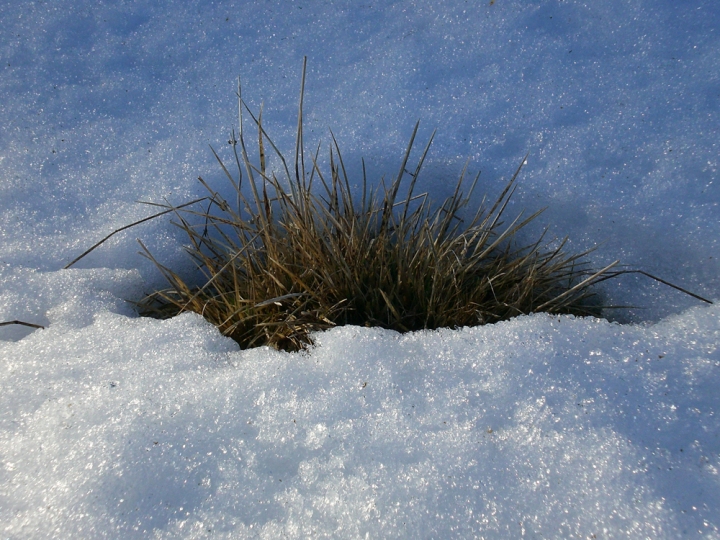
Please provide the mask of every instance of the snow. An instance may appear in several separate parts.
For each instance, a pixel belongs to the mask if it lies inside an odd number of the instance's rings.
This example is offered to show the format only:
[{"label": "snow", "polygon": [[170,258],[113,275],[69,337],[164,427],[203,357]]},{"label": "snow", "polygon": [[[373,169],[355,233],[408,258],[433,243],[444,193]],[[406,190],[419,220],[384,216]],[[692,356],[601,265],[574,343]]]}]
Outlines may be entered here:
[{"label": "snow", "polygon": [[244,97],[255,111],[264,100],[263,122],[279,147],[292,153],[302,56],[309,56],[304,115],[308,149],[334,132],[356,181],[362,156],[373,179],[394,174],[416,120],[421,119],[420,139],[438,129],[422,183],[438,199],[445,195],[468,157],[492,197],[529,151],[511,212],[548,206],[536,230],[550,223],[552,236],[570,236],[571,249],[598,248],[590,257],[597,268],[616,258],[717,301],[720,284],[720,189],[717,182],[720,93],[720,11],[712,0],[665,0],[418,2],[302,1],[164,3],[61,1],[0,4],[0,93],[0,321],[22,320],[46,327],[0,326],[0,535],[4,538],[473,538],[720,538],[720,309],[638,276],[603,285],[611,302],[640,306],[609,321],[538,314],[484,327],[403,334],[348,326],[317,334],[314,348],[298,355],[262,349],[243,351],[195,314],[160,321],[137,318],[131,302],[162,283],[152,265],[136,253],[138,236],[164,264],[187,267],[181,237],[164,217],[119,234],[68,270],[61,268],[109,232],[151,213],[137,200],[182,203],[198,195],[197,175],[220,187],[224,180],[207,144],[227,156],[230,131],[236,124],[235,83],[242,76]]}]

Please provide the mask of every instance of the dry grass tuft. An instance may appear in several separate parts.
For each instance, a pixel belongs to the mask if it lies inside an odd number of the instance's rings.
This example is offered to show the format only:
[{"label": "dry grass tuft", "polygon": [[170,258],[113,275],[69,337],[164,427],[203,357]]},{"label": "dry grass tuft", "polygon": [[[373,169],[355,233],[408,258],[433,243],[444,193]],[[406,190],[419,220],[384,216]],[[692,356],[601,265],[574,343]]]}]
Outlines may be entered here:
[{"label": "dry grass tuft", "polygon": [[[234,178],[216,153],[216,157],[238,196],[232,204],[200,179],[208,194],[209,206],[202,210],[161,204],[165,212],[173,211],[189,240],[188,251],[206,278],[202,287],[192,287],[176,273],[159,263],[143,245],[144,254],[161,270],[171,287],[151,294],[140,303],[142,314],[166,318],[188,310],[201,314],[244,348],[267,345],[294,352],[311,343],[311,332],[345,324],[379,326],[400,331],[486,324],[537,311],[597,316],[600,310],[591,300],[591,285],[607,277],[616,262],[596,272],[589,269],[584,254],[566,255],[560,247],[550,248],[541,237],[530,245],[516,246],[516,235],[541,212],[504,223],[504,212],[513,193],[520,166],[493,204],[483,203],[469,222],[460,219],[479,177],[473,179],[465,196],[466,174],[462,171],[453,195],[434,208],[427,194],[414,191],[430,142],[411,171],[407,168],[418,127],[414,130],[396,178],[389,186],[369,187],[363,170],[362,198],[354,201],[338,144],[333,136],[328,170],[322,171],[314,154],[309,173],[305,169],[302,135],[302,89],[293,172],[263,128],[261,117],[255,118],[242,100],[238,84],[240,134],[232,139],[238,178]],[[243,107],[249,113],[258,129],[259,165],[248,160],[242,126]],[[266,145],[273,149],[282,164],[282,180],[266,168]],[[244,175],[249,186],[247,198],[242,188]]]}]

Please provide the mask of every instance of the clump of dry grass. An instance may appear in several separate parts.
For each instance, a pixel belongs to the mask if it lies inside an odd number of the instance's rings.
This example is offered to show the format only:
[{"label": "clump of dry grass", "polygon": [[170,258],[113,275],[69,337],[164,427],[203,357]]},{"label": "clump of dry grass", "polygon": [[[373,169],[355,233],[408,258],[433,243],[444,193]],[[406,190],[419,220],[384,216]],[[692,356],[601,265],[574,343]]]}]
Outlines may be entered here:
[{"label": "clump of dry grass", "polygon": [[[202,210],[164,205],[164,212],[173,211],[189,240],[188,251],[205,277],[204,285],[195,288],[143,250],[166,277],[170,287],[147,296],[140,304],[141,314],[167,318],[188,310],[200,314],[245,348],[263,345],[294,351],[311,343],[310,333],[343,324],[379,326],[400,331],[484,324],[538,311],[598,316],[600,310],[592,300],[591,285],[607,277],[616,262],[596,272],[589,269],[584,254],[566,255],[561,246],[552,248],[541,238],[529,245],[516,245],[517,233],[537,217],[540,212],[505,223],[504,214],[515,187],[520,166],[492,205],[483,203],[466,223],[461,217],[479,177],[473,178],[466,195],[466,170],[461,173],[453,195],[435,207],[426,193],[415,194],[415,186],[430,145],[429,141],[413,169],[407,170],[418,126],[414,130],[395,180],[374,189],[369,186],[363,169],[362,196],[354,200],[338,144],[332,136],[328,170],[320,170],[317,151],[307,173],[303,148],[301,89],[294,167],[292,171],[262,126],[261,113],[256,119],[242,101],[238,84],[240,133],[232,139],[237,175],[234,179],[219,157],[214,154],[235,189],[236,199],[232,204],[200,179],[208,194],[209,206]],[[259,164],[248,159],[242,126],[245,107],[258,129]],[[283,166],[281,178],[266,168],[265,146],[269,144]],[[243,177],[247,178],[248,196],[243,189]]]}]

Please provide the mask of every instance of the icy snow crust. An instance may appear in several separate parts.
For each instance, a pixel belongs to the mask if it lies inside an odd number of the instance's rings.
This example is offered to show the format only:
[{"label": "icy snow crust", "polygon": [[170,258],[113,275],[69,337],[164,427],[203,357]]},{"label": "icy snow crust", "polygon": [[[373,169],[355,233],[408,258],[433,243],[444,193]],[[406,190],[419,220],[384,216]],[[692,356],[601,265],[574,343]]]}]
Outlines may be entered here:
[{"label": "icy snow crust", "polygon": [[720,538],[719,310],[651,281],[629,277],[605,287],[607,302],[643,307],[625,312],[630,325],[540,314],[480,328],[406,334],[346,326],[318,335],[313,350],[293,355],[262,349],[243,352],[194,314],[163,322],[137,318],[131,303],[163,283],[153,265],[136,254],[138,236],[162,262],[185,273],[189,267],[178,232],[165,217],[119,234],[67,271],[60,268],[105,235],[152,212],[137,200],[180,204],[198,196],[197,175],[230,197],[232,192],[207,145],[232,162],[227,142],[236,123],[235,77],[242,74],[245,99],[256,112],[264,100],[263,123],[281,150],[293,155],[301,58],[309,56],[304,113],[306,146],[311,149],[333,129],[355,188],[364,158],[371,184],[394,176],[416,120],[420,119],[419,147],[438,128],[418,186],[437,200],[449,194],[467,157],[471,173],[483,169],[478,192],[495,196],[527,151],[529,156],[507,215],[548,206],[531,235],[550,223],[549,238],[570,235],[569,250],[581,251],[603,242],[590,258],[597,268],[617,258],[717,301],[720,288],[720,184],[717,179],[720,112],[720,11],[716,0],[538,0],[371,2],[356,0],[297,0],[165,2],[62,0],[35,2],[0,1],[0,322],[18,319],[45,326],[42,331],[20,326],[0,326],[0,537],[15,539],[76,538]]},{"label": "icy snow crust", "polygon": [[145,538],[149,537],[306,538],[419,538],[614,537],[641,538],[718,537],[720,498],[720,396],[720,308],[698,308],[650,327],[618,325],[599,320],[533,315],[486,327],[401,334],[377,329],[344,327],[316,335],[316,347],[304,355],[260,349],[243,352],[194,313],[166,321],[146,321],[102,311],[85,328],[49,327],[18,342],[1,344],[0,521],[3,535],[12,538]]}]

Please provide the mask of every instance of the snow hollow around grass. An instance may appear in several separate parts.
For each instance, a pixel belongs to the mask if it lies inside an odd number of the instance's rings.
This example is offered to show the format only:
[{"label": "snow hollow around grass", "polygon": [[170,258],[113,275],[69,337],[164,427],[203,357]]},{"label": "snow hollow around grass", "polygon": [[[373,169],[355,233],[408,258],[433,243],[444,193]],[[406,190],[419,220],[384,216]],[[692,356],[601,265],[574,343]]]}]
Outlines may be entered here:
[{"label": "snow hollow around grass", "polygon": [[[720,184],[717,177],[720,110],[720,12],[716,0],[535,0],[378,2],[310,0],[163,2],[63,0],[25,3],[0,1],[0,322],[19,319],[46,327],[0,326],[0,537],[14,539],[77,538],[720,538]],[[417,188],[442,201],[469,156],[471,173],[483,169],[478,194],[496,195],[526,153],[530,152],[507,216],[548,206],[536,229],[549,223],[549,238],[570,236],[570,252],[599,246],[590,259],[598,269],[616,258],[717,301],[709,306],[650,280],[629,276],[602,285],[609,302],[639,306],[619,318],[632,324],[538,314],[483,327],[400,334],[378,329],[343,327],[315,335],[315,347],[297,355],[262,349],[244,351],[195,314],[162,321],[138,318],[131,302],[164,284],[152,264],[138,256],[138,237],[163,264],[188,270],[180,233],[164,217],[119,234],[67,271],[61,268],[103,236],[153,211],[136,200],[181,204],[198,196],[197,175],[231,194],[207,144],[230,161],[229,130],[236,126],[235,76],[242,75],[244,97],[256,112],[264,99],[263,124],[283,152],[293,153],[300,71],[303,56],[309,56],[304,115],[307,149],[335,133],[355,185],[365,157],[370,183],[394,176],[416,120],[421,142],[438,130]]]}]

